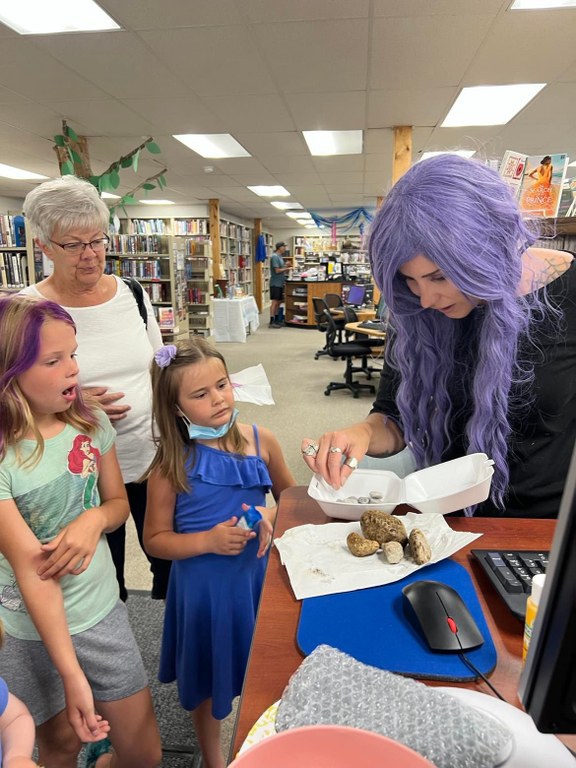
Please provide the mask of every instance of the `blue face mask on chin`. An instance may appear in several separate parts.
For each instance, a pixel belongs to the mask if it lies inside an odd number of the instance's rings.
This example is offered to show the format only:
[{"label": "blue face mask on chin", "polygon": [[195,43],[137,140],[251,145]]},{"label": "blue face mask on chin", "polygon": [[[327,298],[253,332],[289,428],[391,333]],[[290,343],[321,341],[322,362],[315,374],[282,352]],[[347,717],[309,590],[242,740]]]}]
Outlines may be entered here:
[{"label": "blue face mask on chin", "polygon": [[199,425],[192,423],[180,410],[179,415],[185,423],[190,439],[196,440],[199,439],[206,440],[217,439],[225,436],[236,421],[237,417],[239,413],[238,409],[234,409],[233,413],[228,423],[216,428]]}]

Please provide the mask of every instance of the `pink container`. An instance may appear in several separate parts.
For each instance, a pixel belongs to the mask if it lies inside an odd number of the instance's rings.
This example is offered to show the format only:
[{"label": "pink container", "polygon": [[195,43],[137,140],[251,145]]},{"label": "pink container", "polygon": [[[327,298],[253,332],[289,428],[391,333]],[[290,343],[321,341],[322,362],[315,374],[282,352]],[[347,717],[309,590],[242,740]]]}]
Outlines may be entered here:
[{"label": "pink container", "polygon": [[433,764],[417,753],[405,746],[386,737],[372,732],[354,728],[334,725],[318,725],[287,730],[264,739],[240,754],[231,764],[230,768],[309,768],[371,768],[378,766],[385,768],[434,768]]}]

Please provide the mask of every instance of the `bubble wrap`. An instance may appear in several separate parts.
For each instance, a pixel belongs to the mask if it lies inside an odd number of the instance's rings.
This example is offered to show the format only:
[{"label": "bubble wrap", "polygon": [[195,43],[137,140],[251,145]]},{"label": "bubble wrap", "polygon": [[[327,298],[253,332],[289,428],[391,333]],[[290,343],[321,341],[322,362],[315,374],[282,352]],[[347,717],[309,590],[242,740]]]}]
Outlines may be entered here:
[{"label": "bubble wrap", "polygon": [[282,697],[276,719],[277,732],[292,728],[320,724],[336,724],[374,731],[402,743],[418,752],[439,768],[492,768],[509,754],[513,736],[508,728],[497,720],[466,705],[449,695],[414,680],[366,665],[338,650],[326,645],[320,645],[306,658],[292,677]]}]

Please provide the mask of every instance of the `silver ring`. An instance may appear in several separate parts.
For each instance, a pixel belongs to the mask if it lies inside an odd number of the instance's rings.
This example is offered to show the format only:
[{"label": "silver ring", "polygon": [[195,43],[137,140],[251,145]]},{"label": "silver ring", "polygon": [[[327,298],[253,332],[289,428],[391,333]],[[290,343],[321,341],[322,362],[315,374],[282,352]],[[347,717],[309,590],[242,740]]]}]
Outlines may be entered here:
[{"label": "silver ring", "polygon": [[309,443],[306,447],[301,450],[301,454],[308,456],[316,456],[320,447],[317,444],[313,443]]},{"label": "silver ring", "polygon": [[341,454],[343,452],[341,448],[333,446],[332,445],[329,449],[329,452],[332,453],[339,453]]},{"label": "silver ring", "polygon": [[358,466],[358,460],[354,457],[348,457],[344,462],[344,464],[350,468],[352,470],[356,469]]}]

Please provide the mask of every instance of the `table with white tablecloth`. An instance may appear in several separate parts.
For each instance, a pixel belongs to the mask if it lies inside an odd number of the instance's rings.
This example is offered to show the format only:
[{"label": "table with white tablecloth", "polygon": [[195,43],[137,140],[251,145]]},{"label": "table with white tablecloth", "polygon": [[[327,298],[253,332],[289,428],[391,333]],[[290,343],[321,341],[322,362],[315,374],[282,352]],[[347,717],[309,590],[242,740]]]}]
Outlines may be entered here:
[{"label": "table with white tablecloth", "polygon": [[214,313],[214,331],[213,338],[218,342],[246,342],[247,335],[256,331],[259,326],[259,314],[257,305],[253,296],[245,296],[240,298],[228,299],[213,299]]}]

